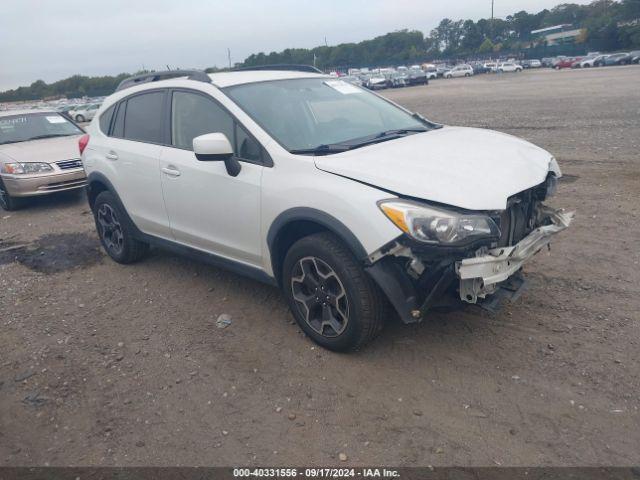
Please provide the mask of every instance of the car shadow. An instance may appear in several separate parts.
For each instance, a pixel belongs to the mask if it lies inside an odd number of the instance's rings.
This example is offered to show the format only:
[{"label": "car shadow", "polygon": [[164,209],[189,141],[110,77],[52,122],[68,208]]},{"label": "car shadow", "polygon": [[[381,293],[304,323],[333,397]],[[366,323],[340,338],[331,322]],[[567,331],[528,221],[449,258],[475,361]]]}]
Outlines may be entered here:
[{"label": "car shadow", "polygon": [[46,195],[22,198],[22,204],[17,211],[48,210],[55,209],[75,207],[83,204],[88,206],[85,189],[83,189],[53,193]]},{"label": "car shadow", "polygon": [[[359,352],[348,354],[376,362],[387,354],[395,356],[418,356],[422,358],[431,358],[439,352],[446,356],[463,345],[470,348],[475,343],[487,343],[494,335],[493,326],[503,318],[500,312],[495,314],[487,312],[476,306],[468,305],[452,311],[436,311],[428,312],[423,321],[415,324],[404,324],[391,308],[382,333]],[[279,333],[290,337],[282,343],[299,343],[301,339],[296,333],[299,327],[289,330],[286,326],[293,322],[293,316],[290,312],[286,300],[279,289],[221,268],[179,255],[167,250],[153,248],[149,256],[143,263],[159,272],[170,271],[182,278],[200,285],[196,290],[205,292],[212,287],[226,299],[228,308],[233,304],[253,312],[264,307],[264,315],[252,315],[252,321],[264,323],[254,327],[263,332],[273,331],[269,322],[278,322],[276,329]],[[313,345],[312,341],[307,337],[308,345]]]}]

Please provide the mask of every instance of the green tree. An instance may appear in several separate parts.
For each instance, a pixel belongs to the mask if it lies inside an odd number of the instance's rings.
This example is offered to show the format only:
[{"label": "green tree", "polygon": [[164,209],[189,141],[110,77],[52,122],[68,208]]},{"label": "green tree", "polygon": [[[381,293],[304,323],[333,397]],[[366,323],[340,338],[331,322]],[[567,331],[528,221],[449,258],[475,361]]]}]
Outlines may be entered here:
[{"label": "green tree", "polygon": [[494,48],[494,45],[492,41],[488,38],[486,38],[478,48],[478,52],[482,54],[493,52]]}]

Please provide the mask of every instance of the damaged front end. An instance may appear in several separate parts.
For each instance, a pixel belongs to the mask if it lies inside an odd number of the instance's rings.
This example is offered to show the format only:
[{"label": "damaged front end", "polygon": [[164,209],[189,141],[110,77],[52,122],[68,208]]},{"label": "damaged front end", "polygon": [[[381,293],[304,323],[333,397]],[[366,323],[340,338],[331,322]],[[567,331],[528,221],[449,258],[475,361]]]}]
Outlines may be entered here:
[{"label": "damaged front end", "polygon": [[566,212],[559,210],[555,210],[543,204],[538,204],[536,214],[539,219],[537,227],[515,245],[511,246],[494,248],[489,250],[478,250],[475,257],[464,259],[456,263],[456,273],[460,281],[459,295],[460,299],[468,303],[476,303],[479,299],[484,299],[488,295],[494,294],[501,284],[520,271],[524,263],[550,243],[552,236],[569,227],[575,212]]},{"label": "damaged front end", "polygon": [[448,246],[440,244],[428,244],[417,241],[409,235],[403,235],[370,256],[367,270],[385,293],[405,324],[421,321],[429,310],[442,307],[446,308],[459,307],[466,303],[477,304],[494,311],[503,299],[515,300],[524,288],[522,265],[549,244],[554,235],[567,228],[573,219],[574,213],[554,209],[543,204],[547,194],[546,183],[510,198],[504,211],[486,213],[500,229],[494,236],[475,239],[463,245]]}]

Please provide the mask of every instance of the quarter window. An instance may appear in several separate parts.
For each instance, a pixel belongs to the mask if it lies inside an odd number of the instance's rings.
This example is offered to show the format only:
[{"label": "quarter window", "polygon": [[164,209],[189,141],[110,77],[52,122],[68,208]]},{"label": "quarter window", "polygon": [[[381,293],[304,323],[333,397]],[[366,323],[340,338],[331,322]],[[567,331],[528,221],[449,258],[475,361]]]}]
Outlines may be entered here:
[{"label": "quarter window", "polygon": [[112,131],[110,136],[121,138],[124,136],[124,119],[126,110],[126,106],[127,102],[123,100],[119,105],[116,115]]},{"label": "quarter window", "polygon": [[262,149],[259,143],[247,134],[245,130],[236,123],[236,143],[235,150],[236,154],[239,158],[251,161],[260,162],[262,161]]},{"label": "quarter window", "polygon": [[151,143],[162,143],[162,116],[164,92],[153,92],[133,96],[128,99],[126,109],[124,124],[124,137],[125,139]]},{"label": "quarter window", "polygon": [[115,108],[115,105],[109,108],[104,112],[100,115],[99,124],[100,130],[104,133],[108,135],[109,133],[109,129]]}]

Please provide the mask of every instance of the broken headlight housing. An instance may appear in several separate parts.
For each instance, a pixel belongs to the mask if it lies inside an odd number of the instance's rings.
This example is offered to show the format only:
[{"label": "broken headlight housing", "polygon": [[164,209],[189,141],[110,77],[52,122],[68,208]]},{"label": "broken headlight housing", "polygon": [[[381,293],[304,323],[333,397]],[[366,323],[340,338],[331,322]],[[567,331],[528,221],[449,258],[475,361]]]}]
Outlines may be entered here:
[{"label": "broken headlight housing", "polygon": [[500,229],[491,217],[481,214],[468,214],[429,206],[413,201],[395,199],[378,202],[378,206],[393,223],[412,238],[424,243],[452,246],[468,243],[483,238],[500,238]]},{"label": "broken headlight housing", "polygon": [[13,174],[31,174],[49,172],[54,170],[50,165],[46,163],[36,162],[17,162],[15,163],[7,163],[3,165],[1,169],[2,173]]}]

